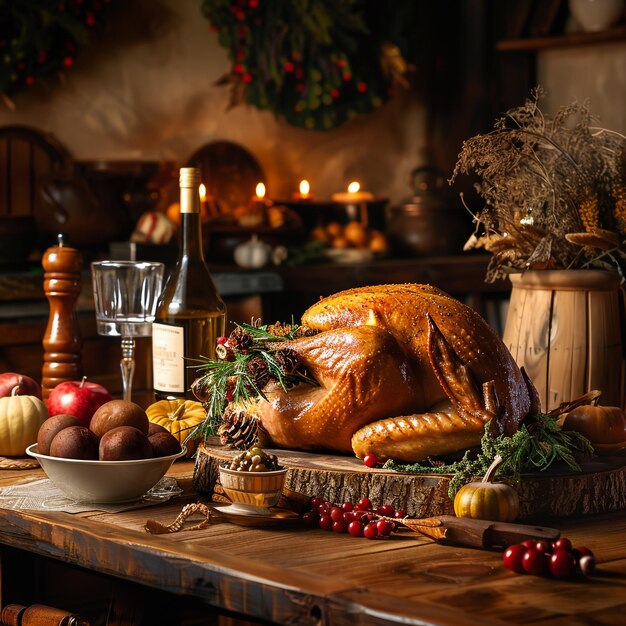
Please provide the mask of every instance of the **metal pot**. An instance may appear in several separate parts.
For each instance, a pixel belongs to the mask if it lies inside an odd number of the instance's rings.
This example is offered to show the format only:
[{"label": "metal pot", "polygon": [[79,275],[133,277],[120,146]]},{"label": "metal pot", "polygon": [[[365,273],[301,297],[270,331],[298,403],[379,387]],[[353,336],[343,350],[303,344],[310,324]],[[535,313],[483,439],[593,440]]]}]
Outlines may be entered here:
[{"label": "metal pot", "polygon": [[421,166],[411,172],[409,180],[414,196],[405,200],[402,205],[390,207],[388,216],[387,235],[391,250],[399,256],[417,257],[422,256],[440,256],[460,254],[471,227],[466,224],[461,207],[455,203],[445,188],[445,178],[442,172],[432,166]]}]

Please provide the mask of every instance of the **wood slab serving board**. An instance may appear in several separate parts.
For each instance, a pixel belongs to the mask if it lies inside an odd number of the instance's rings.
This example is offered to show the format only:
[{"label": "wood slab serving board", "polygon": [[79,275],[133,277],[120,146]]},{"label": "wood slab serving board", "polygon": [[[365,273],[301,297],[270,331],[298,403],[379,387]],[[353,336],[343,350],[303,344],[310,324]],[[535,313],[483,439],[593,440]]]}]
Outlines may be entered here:
[{"label": "wood slab serving board", "polygon": [[[414,517],[427,517],[454,514],[452,502],[448,496],[448,476],[404,474],[380,469],[369,469],[355,457],[277,449],[269,452],[278,455],[280,462],[289,468],[285,489],[311,497],[317,496],[332,502],[356,501],[365,496],[370,498],[375,505],[388,503]],[[611,457],[595,457],[584,465],[580,473],[557,471],[527,475],[523,477],[518,489],[521,505],[520,520],[542,520],[605,513],[626,508],[626,456]],[[196,491],[212,496],[219,474],[218,466],[238,452],[208,441],[198,448],[193,480]]]}]

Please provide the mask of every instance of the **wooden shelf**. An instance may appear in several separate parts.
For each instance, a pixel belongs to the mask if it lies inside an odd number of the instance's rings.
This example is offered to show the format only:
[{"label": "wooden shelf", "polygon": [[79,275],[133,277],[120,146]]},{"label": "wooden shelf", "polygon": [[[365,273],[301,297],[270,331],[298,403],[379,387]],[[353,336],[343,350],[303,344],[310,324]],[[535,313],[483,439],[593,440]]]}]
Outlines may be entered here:
[{"label": "wooden shelf", "polygon": [[497,50],[502,51],[535,51],[553,49],[576,47],[621,41],[626,41],[626,25],[621,25],[607,30],[596,32],[583,32],[560,35],[540,37],[503,40],[499,41],[496,45]]}]

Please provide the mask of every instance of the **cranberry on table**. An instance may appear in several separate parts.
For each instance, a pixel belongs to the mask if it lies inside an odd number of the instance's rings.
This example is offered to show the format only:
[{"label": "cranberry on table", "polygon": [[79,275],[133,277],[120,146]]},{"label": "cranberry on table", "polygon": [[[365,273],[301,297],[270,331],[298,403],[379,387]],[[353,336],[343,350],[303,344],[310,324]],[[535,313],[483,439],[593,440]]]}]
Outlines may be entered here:
[{"label": "cranberry on table", "polygon": [[535,546],[538,551],[545,553],[551,553],[552,551],[552,547],[551,543],[545,540],[541,540],[537,541]]},{"label": "cranberry on table", "polygon": [[363,460],[364,465],[365,465],[370,468],[374,468],[378,464],[378,460],[375,454],[371,453],[371,454],[366,455]]},{"label": "cranberry on table", "polygon": [[323,505],[324,501],[320,498],[316,497],[311,500],[311,509],[317,508],[321,505]]},{"label": "cranberry on table", "polygon": [[596,569],[596,563],[594,555],[583,555],[580,559],[578,563],[581,573],[585,576],[589,576],[594,574]]},{"label": "cranberry on table", "polygon": [[362,497],[359,501],[356,506],[356,508],[362,510],[366,511],[372,509],[372,503],[370,499],[366,497]]},{"label": "cranberry on table", "polygon": [[377,527],[375,523],[369,523],[364,527],[363,532],[364,536],[368,539],[376,539],[379,535]]},{"label": "cranberry on table", "polygon": [[341,508],[337,507],[332,507],[330,510],[330,515],[333,521],[334,522],[343,521],[344,517],[343,519],[344,514]]},{"label": "cranberry on table", "polygon": [[379,535],[383,536],[387,536],[391,535],[394,527],[393,523],[387,520],[378,520],[376,523],[376,527]]},{"label": "cranberry on table", "polygon": [[378,507],[377,512],[380,515],[387,517],[394,517],[395,513],[395,510],[393,506],[388,504],[383,504]]},{"label": "cranberry on table", "polygon": [[350,524],[351,522],[355,521],[356,517],[354,512],[352,511],[347,511],[343,513],[343,520],[346,524]]},{"label": "cranberry on table", "polygon": [[307,511],[309,512],[304,513],[302,517],[303,522],[308,525],[317,525],[319,520],[319,515],[315,512],[311,511]]},{"label": "cranberry on table", "polygon": [[322,529],[327,530],[331,530],[334,522],[333,521],[330,515],[325,513],[320,516],[319,521],[319,527]]},{"label": "cranberry on table", "polygon": [[347,501],[342,504],[341,507],[344,512],[350,512],[354,510],[354,504],[351,502]]},{"label": "cranberry on table", "polygon": [[364,530],[363,524],[359,521],[354,520],[348,526],[348,532],[351,536],[356,537],[363,537],[363,528]]},{"label": "cranberry on table", "polygon": [[536,547],[528,548],[522,557],[522,566],[525,571],[532,575],[542,575],[547,571],[548,563],[548,559],[544,553],[536,549]]},{"label": "cranberry on table", "polygon": [[536,540],[531,539],[527,539],[527,540],[521,542],[520,546],[521,545],[528,549],[532,549],[536,548]]},{"label": "cranberry on table", "polygon": [[591,556],[595,561],[595,556],[593,552],[589,548],[584,546],[573,548],[572,552],[578,565],[582,557],[587,556]]},{"label": "cranberry on table", "polygon": [[526,571],[522,565],[522,559],[527,550],[527,549],[524,545],[510,545],[505,551],[503,555],[503,563],[504,567],[514,572],[525,575]]},{"label": "cranberry on table", "polygon": [[575,572],[576,568],[576,564],[574,556],[570,550],[558,549],[550,556],[549,568],[551,575],[557,578],[570,578]]},{"label": "cranberry on table", "polygon": [[346,523],[345,523],[342,518],[341,520],[335,521],[333,522],[332,527],[332,531],[338,533],[345,533],[347,529]]},{"label": "cranberry on table", "polygon": [[561,550],[572,551],[572,545],[571,541],[567,538],[561,538],[553,542],[553,547],[554,551]]},{"label": "cranberry on table", "polygon": [[406,517],[407,517],[407,515],[406,511],[401,509],[402,510],[396,510],[394,517],[397,519],[402,519]]}]

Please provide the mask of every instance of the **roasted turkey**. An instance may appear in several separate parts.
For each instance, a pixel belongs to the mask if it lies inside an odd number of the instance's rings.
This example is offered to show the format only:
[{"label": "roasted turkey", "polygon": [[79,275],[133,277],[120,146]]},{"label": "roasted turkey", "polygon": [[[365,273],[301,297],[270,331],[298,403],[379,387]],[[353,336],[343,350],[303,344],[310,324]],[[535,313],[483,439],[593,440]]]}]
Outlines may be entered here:
[{"label": "roasted turkey", "polygon": [[380,459],[391,458],[404,461],[417,461],[429,456],[445,455],[478,444],[489,420],[494,434],[513,434],[530,411],[539,408],[536,392],[497,335],[476,312],[440,290],[427,285],[405,284],[367,287],[348,290],[323,299],[308,309],[302,317],[303,325],[321,331],[313,336],[290,341],[288,346],[297,353],[300,362],[319,383],[319,387],[302,384],[286,391],[277,385],[268,386],[255,411],[263,427],[276,445],[287,448],[326,449],[355,453],[360,457],[373,452]]}]

